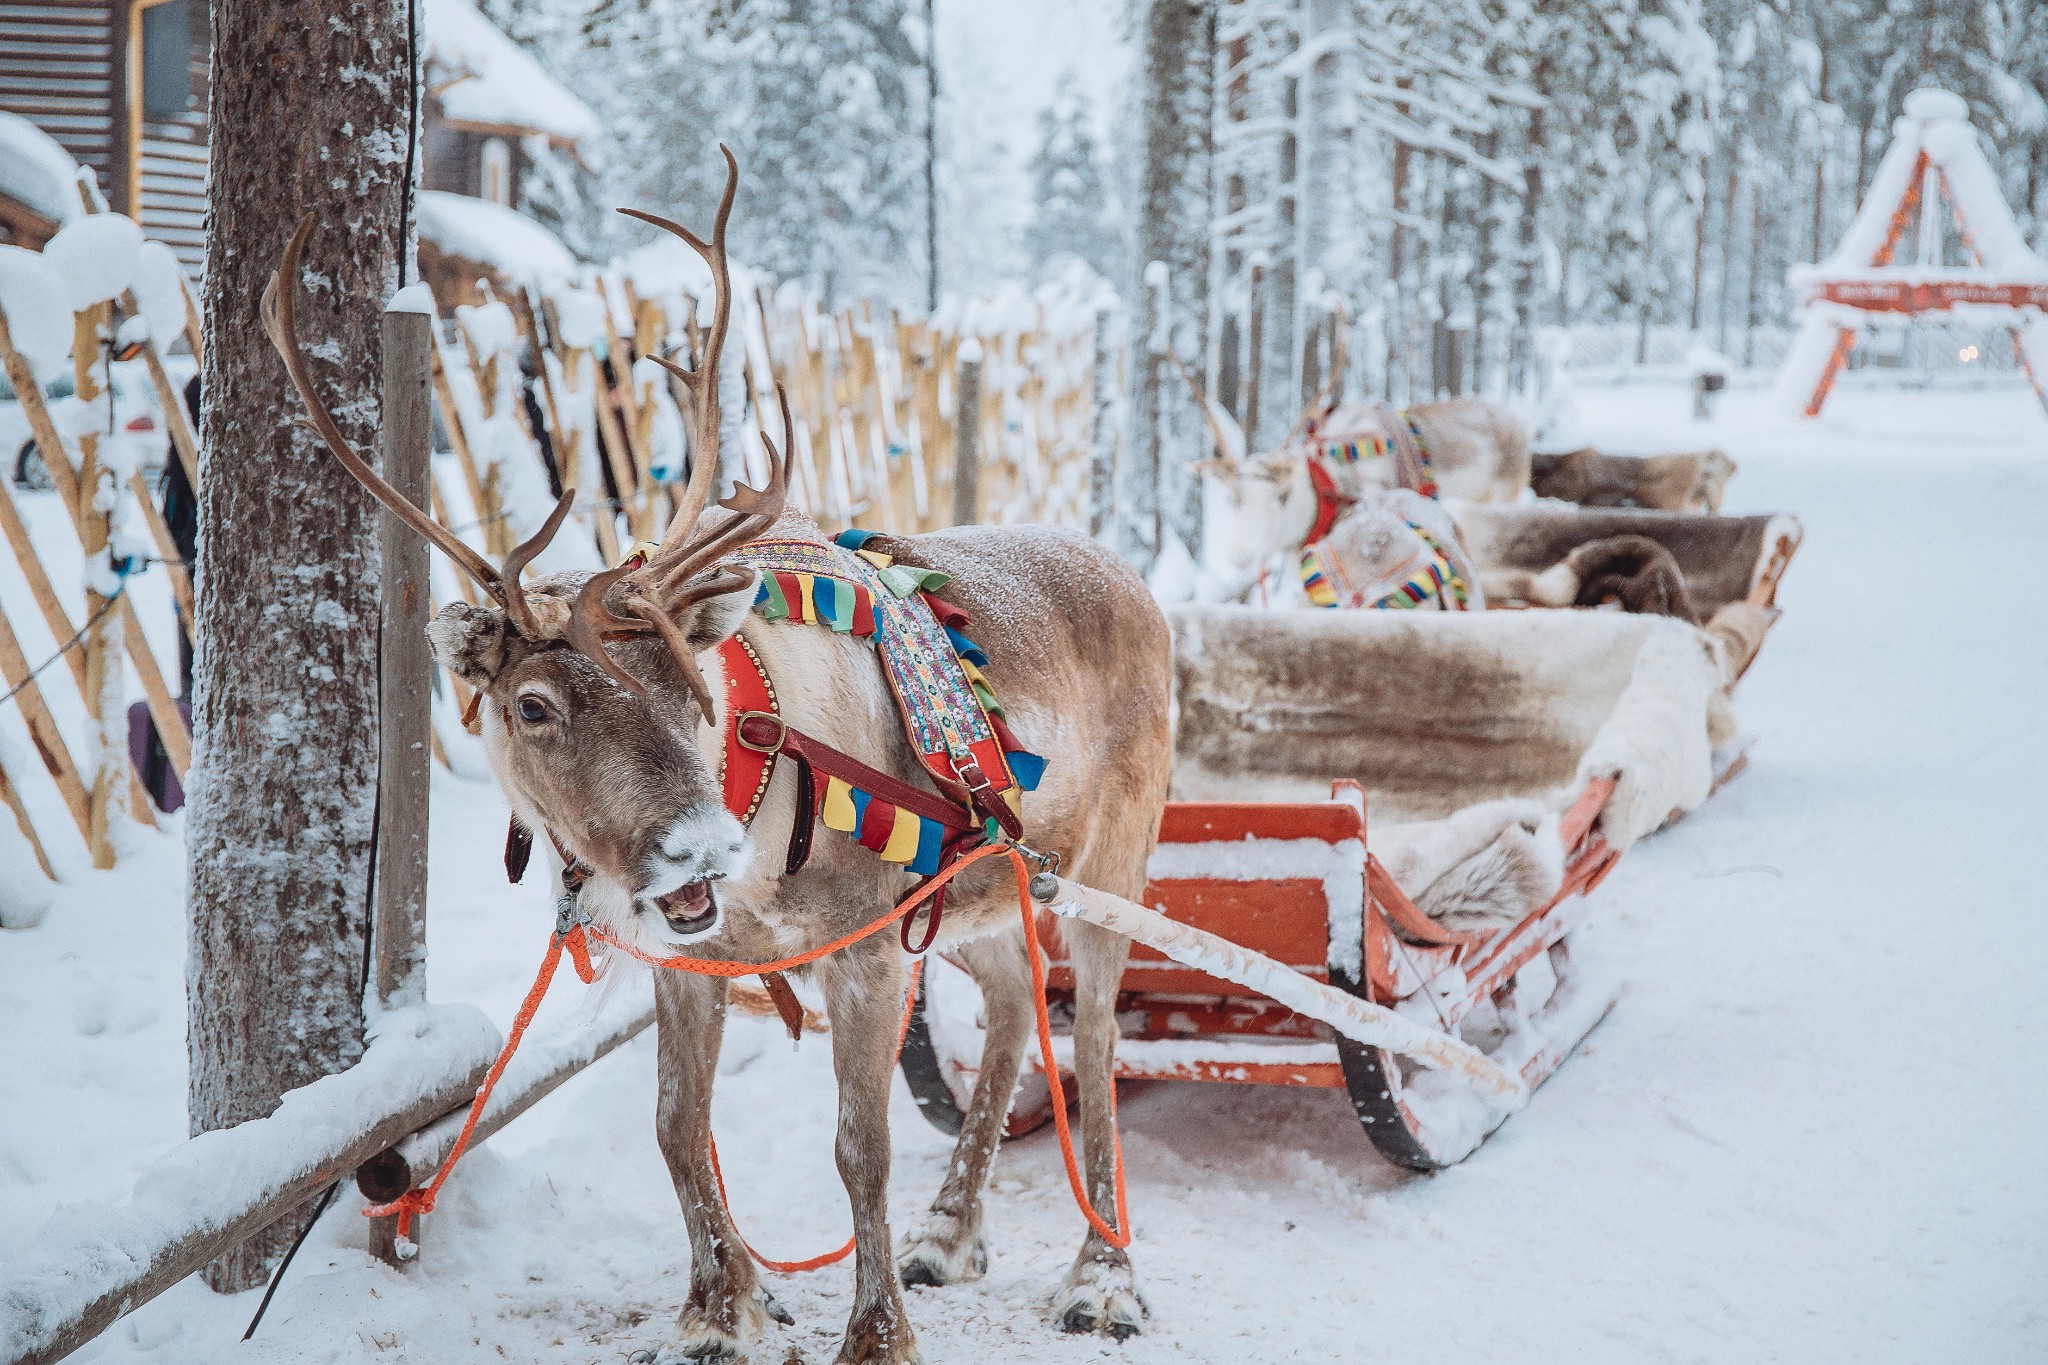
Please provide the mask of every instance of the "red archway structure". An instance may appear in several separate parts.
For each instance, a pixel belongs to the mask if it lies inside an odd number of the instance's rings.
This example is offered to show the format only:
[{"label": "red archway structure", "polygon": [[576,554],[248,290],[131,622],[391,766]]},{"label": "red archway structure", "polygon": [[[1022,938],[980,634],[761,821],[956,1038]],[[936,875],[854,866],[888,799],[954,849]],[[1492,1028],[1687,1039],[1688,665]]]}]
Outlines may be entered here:
[{"label": "red archway structure", "polygon": [[[1804,415],[1817,417],[1863,328],[1936,313],[2006,327],[2017,361],[2047,412],[2041,372],[2048,367],[2048,262],[2028,247],[1997,185],[1996,177],[1969,123],[1965,102],[1944,90],[1922,89],[1908,94],[1889,149],[1855,218],[1834,252],[1823,263],[1793,269],[1790,281],[1801,297],[1803,320],[1780,378],[1781,389],[1803,401]],[[1968,264],[1946,265],[1946,225],[1950,226]],[[1899,260],[1900,244],[1917,221],[1917,247],[1910,262]]]}]

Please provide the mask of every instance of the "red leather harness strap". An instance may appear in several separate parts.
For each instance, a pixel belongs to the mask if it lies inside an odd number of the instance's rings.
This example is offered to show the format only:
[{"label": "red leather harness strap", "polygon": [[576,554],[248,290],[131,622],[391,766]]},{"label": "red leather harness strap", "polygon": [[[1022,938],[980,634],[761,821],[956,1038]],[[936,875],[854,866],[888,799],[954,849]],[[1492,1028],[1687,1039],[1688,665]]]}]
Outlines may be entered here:
[{"label": "red leather harness strap", "polygon": [[751,819],[767,786],[776,755],[787,754],[891,804],[900,806],[957,831],[975,828],[974,818],[957,804],[872,767],[789,726],[776,709],[772,686],[751,648],[737,634],[721,646],[727,701],[724,788],[726,807],[745,824]]},{"label": "red leather harness strap", "polygon": [[1342,497],[1337,488],[1334,479],[1320,459],[1311,454],[1307,459],[1308,472],[1317,503],[1315,520],[1304,542],[1304,546],[1316,544],[1326,538],[1350,501]]}]

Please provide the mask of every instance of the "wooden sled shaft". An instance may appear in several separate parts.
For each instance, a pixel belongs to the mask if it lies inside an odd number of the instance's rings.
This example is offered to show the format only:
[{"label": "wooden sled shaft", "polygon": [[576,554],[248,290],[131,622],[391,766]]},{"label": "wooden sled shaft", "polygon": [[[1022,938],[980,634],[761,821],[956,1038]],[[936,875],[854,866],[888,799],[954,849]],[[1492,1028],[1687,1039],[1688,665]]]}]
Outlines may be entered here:
[{"label": "wooden sled shaft", "polygon": [[1530,1093],[1522,1078],[1456,1037],[1419,1025],[1395,1011],[1309,978],[1272,958],[1119,897],[1060,878],[1048,909],[1064,918],[1084,920],[1147,945],[1182,964],[1258,992],[1356,1042],[1385,1049],[1466,1080],[1506,1112],[1525,1107]]}]

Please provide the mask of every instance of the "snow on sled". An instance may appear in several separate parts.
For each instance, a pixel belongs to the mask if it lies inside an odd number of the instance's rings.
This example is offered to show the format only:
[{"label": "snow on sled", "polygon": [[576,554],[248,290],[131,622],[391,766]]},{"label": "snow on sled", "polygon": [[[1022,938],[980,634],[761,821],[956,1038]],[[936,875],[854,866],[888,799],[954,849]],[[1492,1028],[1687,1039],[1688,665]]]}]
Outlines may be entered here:
[{"label": "snow on sled", "polygon": [[[1539,1086],[1611,1007],[1619,986],[1581,958],[1574,935],[1590,911],[1586,897],[1636,839],[1699,805],[1739,758],[1724,747],[1726,663],[1711,636],[1669,619],[1608,612],[1310,613],[1207,606],[1174,614],[1179,723],[1175,778],[1144,900],[1163,920],[1125,902],[1135,940],[1119,997],[1119,1077],[1343,1088],[1374,1146],[1400,1165],[1435,1170],[1464,1158],[1515,1108],[1501,1094]],[[902,1068],[926,1118],[956,1132],[976,1080],[982,1030],[976,989],[964,972],[940,958],[926,967]],[[1051,1016],[1071,1019],[1073,982],[1053,916],[1043,915]],[[1052,1117],[1043,1075],[1028,1073],[1012,1103],[1008,1133],[1027,1133]],[[1412,1035],[1365,1030],[1331,1007],[1349,998]],[[1183,951],[1175,937],[1208,940],[1206,951]]]}]

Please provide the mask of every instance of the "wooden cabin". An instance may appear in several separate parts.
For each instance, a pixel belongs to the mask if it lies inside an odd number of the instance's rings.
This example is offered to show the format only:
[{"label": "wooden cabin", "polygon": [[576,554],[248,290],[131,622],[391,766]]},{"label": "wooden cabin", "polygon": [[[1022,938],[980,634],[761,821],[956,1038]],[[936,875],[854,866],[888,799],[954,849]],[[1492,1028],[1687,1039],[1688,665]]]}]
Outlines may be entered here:
[{"label": "wooden cabin", "polygon": [[[138,219],[147,234],[172,247],[196,278],[203,261],[210,40],[206,0],[24,0],[0,4],[0,110],[24,116],[97,176],[111,207]],[[548,145],[572,152],[600,130],[595,114],[465,0],[422,0],[423,176],[425,187],[483,198],[515,210],[520,207],[520,185],[537,146]],[[0,232],[23,244],[39,245],[35,233],[50,226],[49,214],[0,194]]]}]

